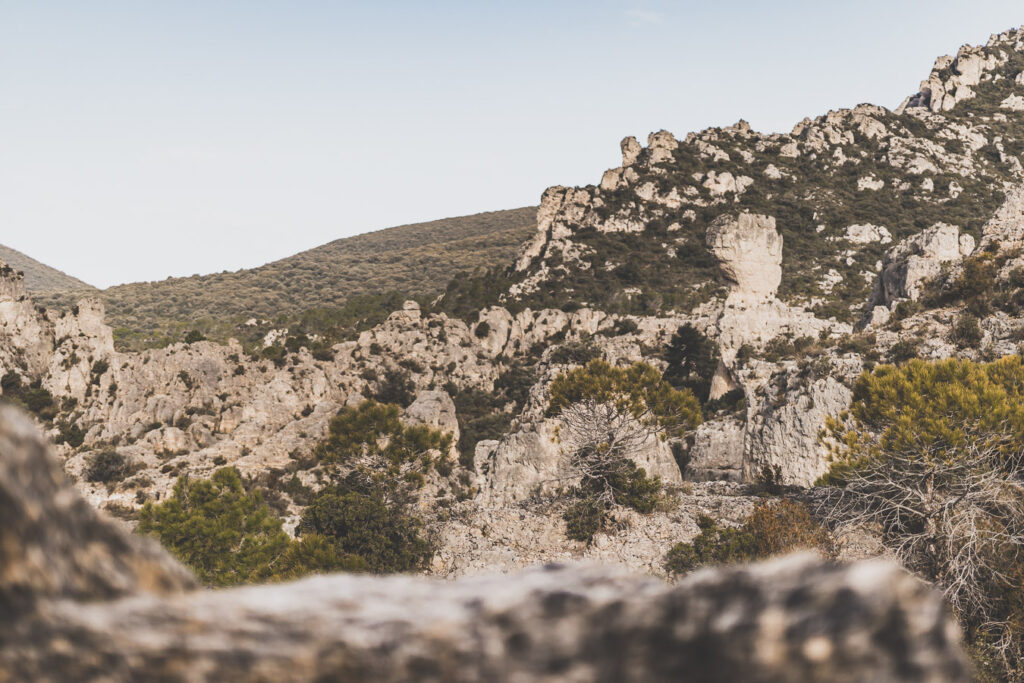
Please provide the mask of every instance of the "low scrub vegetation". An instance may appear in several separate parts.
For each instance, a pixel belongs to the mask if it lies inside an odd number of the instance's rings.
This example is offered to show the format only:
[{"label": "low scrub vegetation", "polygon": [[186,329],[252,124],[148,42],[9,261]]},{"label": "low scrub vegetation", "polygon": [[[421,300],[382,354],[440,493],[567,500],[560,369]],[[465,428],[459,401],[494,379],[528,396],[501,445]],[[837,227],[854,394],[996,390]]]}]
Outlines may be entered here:
[{"label": "low scrub vegetation", "polygon": [[703,566],[749,562],[802,549],[812,550],[827,554],[832,552],[832,541],[829,532],[814,519],[805,505],[787,500],[758,505],[740,527],[722,525],[712,518],[704,515],[700,516],[697,521],[700,532],[690,543],[677,543],[667,554],[663,565],[670,575],[681,575]]}]

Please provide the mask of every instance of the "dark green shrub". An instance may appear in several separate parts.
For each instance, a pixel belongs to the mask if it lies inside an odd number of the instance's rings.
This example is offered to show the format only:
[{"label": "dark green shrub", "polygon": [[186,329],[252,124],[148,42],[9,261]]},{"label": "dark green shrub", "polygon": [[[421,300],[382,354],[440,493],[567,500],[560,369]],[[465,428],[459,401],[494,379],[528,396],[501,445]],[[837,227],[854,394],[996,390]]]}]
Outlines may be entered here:
[{"label": "dark green shrub", "polygon": [[899,364],[918,357],[920,341],[914,338],[905,338],[900,340],[890,348],[890,356],[893,362]]},{"label": "dark green shrub", "polygon": [[485,338],[490,334],[491,328],[487,321],[481,321],[476,327],[474,333],[476,337],[481,339]]},{"label": "dark green shrub", "polygon": [[601,357],[601,352],[590,339],[586,340],[567,342],[557,347],[552,353],[550,357],[550,362],[558,364],[584,365],[590,361]]},{"label": "dark green shrub", "polygon": [[292,541],[282,529],[280,520],[273,516],[259,491],[246,492],[238,470],[223,467],[206,480],[179,477],[171,497],[161,504],[146,503],[140,512],[139,532],[153,536],[194,571],[200,580],[210,586],[226,586],[265,579],[272,574],[271,563],[287,549]]},{"label": "dark green shrub", "polygon": [[203,341],[207,338],[200,331],[193,329],[186,335],[184,339],[184,343],[190,344]]},{"label": "dark green shrub", "polygon": [[712,379],[717,369],[719,361],[717,345],[692,325],[688,323],[679,327],[673,336],[663,357],[668,365],[662,377],[677,389],[689,389],[704,404],[708,399]]},{"label": "dark green shrub", "polygon": [[594,501],[585,499],[572,502],[563,514],[566,525],[566,534],[569,539],[589,543],[593,537],[603,526],[606,515],[604,508]]},{"label": "dark green shrub", "polygon": [[73,422],[67,421],[61,421],[57,422],[58,434],[54,441],[59,444],[65,443],[74,448],[80,447],[84,442],[85,432]]},{"label": "dark green shrub", "polygon": [[373,398],[380,403],[396,404],[404,408],[410,406],[415,399],[415,387],[408,372],[400,369],[387,369],[384,378],[380,380],[378,388],[373,394]]},{"label": "dark green shrub", "polygon": [[28,385],[24,385],[20,376],[15,371],[8,371],[0,380],[0,388],[2,388],[2,399],[33,413],[43,420],[51,420],[56,416],[57,408],[52,396],[46,389],[42,388],[40,380],[36,380]]},{"label": "dark green shrub", "polygon": [[367,493],[355,491],[325,490],[318,494],[304,512],[298,528],[302,535],[317,534],[330,540],[341,556],[355,556],[361,559],[369,571],[376,573],[390,573],[414,571],[422,568],[433,553],[431,546],[421,535],[422,521],[401,509],[387,503],[381,493],[374,491]]},{"label": "dark green shrub", "polygon": [[89,482],[109,484],[117,481],[121,481],[132,473],[133,467],[124,455],[115,450],[109,449],[92,454],[89,458],[84,473],[85,480]]},{"label": "dark green shrub", "polygon": [[965,313],[957,318],[951,330],[951,341],[961,348],[977,348],[981,343],[983,335],[978,318],[970,313]]}]

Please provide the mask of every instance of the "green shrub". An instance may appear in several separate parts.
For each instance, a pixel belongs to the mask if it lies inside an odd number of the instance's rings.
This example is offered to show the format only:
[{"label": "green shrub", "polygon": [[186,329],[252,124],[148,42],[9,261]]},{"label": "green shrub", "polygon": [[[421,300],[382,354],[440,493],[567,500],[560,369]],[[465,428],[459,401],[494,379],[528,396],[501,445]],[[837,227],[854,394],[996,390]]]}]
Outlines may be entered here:
[{"label": "green shrub", "polygon": [[381,491],[363,492],[342,489],[320,491],[303,513],[298,529],[301,535],[316,534],[329,540],[334,546],[339,557],[360,558],[354,561],[373,573],[390,573],[414,571],[422,568],[433,553],[431,546],[421,535],[423,522],[400,507],[388,503]]},{"label": "green shrub", "polygon": [[965,313],[957,318],[951,330],[951,341],[961,348],[977,348],[981,343],[983,335],[978,318],[970,313]]},{"label": "green shrub", "polygon": [[396,404],[404,408],[412,404],[415,399],[415,386],[407,371],[399,369],[387,369],[384,377],[379,383],[377,390],[373,394],[373,398],[380,403]]},{"label": "green shrub", "polygon": [[61,420],[57,422],[58,434],[54,441],[59,444],[67,444],[73,448],[79,448],[84,442],[85,432],[73,422]]},{"label": "green shrub", "polygon": [[133,467],[127,458],[116,450],[109,449],[92,454],[89,458],[84,473],[85,480],[89,482],[109,484],[114,482],[123,480],[133,472]]},{"label": "green shrub", "polygon": [[564,513],[563,518],[566,523],[566,534],[569,539],[589,543],[593,537],[603,526],[606,516],[605,509],[593,500],[583,499],[571,503]]},{"label": "green shrub", "polygon": [[210,479],[193,479],[183,476],[177,480],[171,497],[159,504],[146,503],[139,515],[139,532],[154,536],[179,559],[190,567],[205,584],[213,586],[226,586],[261,580],[273,575],[272,562],[289,547],[291,540],[282,529],[281,521],[272,515],[259,491],[246,491],[236,468],[223,468],[216,471]]},{"label": "green shrub", "polygon": [[689,390],[677,391],[652,367],[645,363],[637,363],[627,368],[618,368],[596,358],[581,368],[576,368],[557,376],[550,386],[550,397],[546,415],[556,415],[577,403],[612,404],[620,413],[628,413],[644,424],[663,431],[668,436],[679,436],[688,429],[696,428],[701,422],[700,404]]},{"label": "green shrub", "polygon": [[827,424],[833,450],[833,463],[821,482],[846,488],[831,514],[839,525],[850,519],[880,527],[884,543],[896,550],[907,567],[922,577],[940,584],[963,626],[971,653],[989,680],[1013,680],[1024,666],[1024,541],[1024,495],[1019,484],[1024,477],[1021,445],[1024,441],[1024,360],[1016,356],[989,363],[952,360],[929,362],[915,360],[899,367],[881,366],[857,379],[850,413]]},{"label": "green shrub", "polygon": [[717,369],[719,358],[716,344],[692,325],[688,323],[679,327],[673,336],[664,355],[664,359],[668,365],[662,377],[677,389],[690,389],[701,403],[705,403],[708,399],[712,379]]},{"label": "green shrub", "polygon": [[51,420],[56,416],[57,408],[52,396],[46,389],[42,388],[40,380],[35,380],[28,385],[24,385],[20,376],[15,371],[9,371],[0,378],[0,389],[2,389],[2,399],[33,413],[43,420]]},{"label": "green shrub", "polygon": [[270,573],[261,571],[269,581],[288,581],[314,574],[323,574],[337,572],[361,573],[370,570],[363,558],[357,555],[346,555],[340,552],[336,543],[324,536],[316,534],[307,534],[289,544],[287,548],[273,560]]},{"label": "green shrub", "polygon": [[345,407],[330,421],[327,438],[315,447],[315,455],[323,462],[346,464],[359,457],[377,458],[381,465],[393,474],[404,464],[417,461],[421,464],[424,470],[429,470],[432,462],[427,456],[428,451],[439,451],[444,454],[451,447],[452,435],[435,430],[425,425],[406,426],[401,420],[401,408],[392,404],[381,404],[370,399],[354,407]]},{"label": "green shrub", "polygon": [[905,338],[900,340],[890,348],[890,356],[893,362],[899,364],[918,357],[920,344],[919,340],[912,338]]}]

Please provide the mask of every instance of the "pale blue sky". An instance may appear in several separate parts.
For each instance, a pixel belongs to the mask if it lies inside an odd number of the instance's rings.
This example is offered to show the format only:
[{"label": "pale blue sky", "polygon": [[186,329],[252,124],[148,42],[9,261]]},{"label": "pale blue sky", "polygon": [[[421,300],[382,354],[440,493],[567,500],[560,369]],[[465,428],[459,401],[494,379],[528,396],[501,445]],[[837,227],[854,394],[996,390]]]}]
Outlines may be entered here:
[{"label": "pale blue sky", "polygon": [[927,0],[674,2],[629,0],[482,2],[335,2],[307,0],[0,0],[0,242],[99,286],[254,266],[348,235],[404,223],[533,204],[547,185],[597,183],[604,169],[618,165],[620,138],[665,128],[677,134],[746,118],[759,131],[785,131],[803,117],[867,101],[894,107],[926,76],[935,57],[1024,22],[1021,0]]}]

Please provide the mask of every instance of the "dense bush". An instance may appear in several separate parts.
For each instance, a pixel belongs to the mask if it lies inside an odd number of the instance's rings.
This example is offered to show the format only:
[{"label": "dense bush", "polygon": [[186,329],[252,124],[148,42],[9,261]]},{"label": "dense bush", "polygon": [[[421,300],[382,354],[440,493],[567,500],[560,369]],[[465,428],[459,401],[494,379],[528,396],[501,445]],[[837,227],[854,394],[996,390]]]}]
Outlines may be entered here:
[{"label": "dense bush", "polygon": [[30,412],[45,420],[52,420],[56,415],[57,409],[52,396],[47,390],[41,387],[41,383],[37,380],[27,385],[24,384],[20,376],[15,371],[8,371],[0,380],[1,398]]},{"label": "dense bush", "polygon": [[699,533],[692,542],[676,544],[666,555],[664,565],[667,572],[674,575],[683,574],[702,566],[748,562],[801,549],[809,549],[827,553],[831,552],[832,544],[828,532],[815,521],[803,504],[785,500],[758,505],[739,528],[721,525],[713,519],[703,515],[698,518]]},{"label": "dense bush", "polygon": [[951,341],[960,347],[967,348],[978,348],[981,343],[983,335],[978,318],[970,313],[965,313],[957,318],[951,330]]},{"label": "dense bush", "polygon": [[327,540],[334,546],[337,557],[346,557],[351,566],[361,566],[374,573],[388,573],[405,572],[421,569],[432,554],[431,545],[421,535],[423,524],[419,518],[407,513],[403,506],[388,503],[382,492],[373,490],[369,492],[346,490],[342,487],[320,491],[303,513],[297,532],[303,535],[313,534]]},{"label": "dense bush", "polygon": [[408,371],[401,369],[387,369],[384,378],[380,380],[377,388],[372,394],[374,399],[380,403],[389,404],[396,404],[404,408],[412,404],[415,399],[415,386],[411,379]]},{"label": "dense bush", "polygon": [[678,391],[666,382],[654,368],[644,363],[637,363],[626,368],[619,368],[597,359],[590,361],[585,367],[573,369],[556,377],[549,388],[550,397],[546,413],[550,416],[562,414],[574,406],[589,405],[610,405],[618,417],[630,416],[639,423],[663,432],[668,436],[679,436],[684,431],[698,426],[701,421],[700,405],[689,390]]},{"label": "dense bush", "polygon": [[134,469],[131,463],[124,455],[113,449],[106,449],[93,454],[88,459],[84,474],[85,480],[89,482],[109,484],[123,479],[131,474]]},{"label": "dense bush", "polygon": [[579,541],[590,542],[595,534],[603,527],[606,515],[605,509],[594,500],[582,499],[571,503],[563,515],[566,525],[566,534],[569,539]]},{"label": "dense bush", "polygon": [[590,361],[601,357],[601,353],[592,340],[587,339],[585,340],[567,342],[560,345],[552,352],[549,359],[551,363],[576,365],[584,365]]},{"label": "dense bush", "polygon": [[226,586],[267,579],[274,575],[272,562],[288,549],[291,539],[282,529],[281,521],[273,516],[259,491],[246,491],[238,471],[233,468],[223,468],[216,471],[210,479],[191,479],[185,476],[179,478],[169,499],[159,504],[148,502],[139,513],[139,532],[153,536],[194,571],[200,580],[210,586]]},{"label": "dense bush", "polygon": [[372,459],[385,471],[391,474],[397,473],[402,466],[409,463],[416,463],[426,472],[434,464],[430,457],[430,452],[446,453],[451,446],[452,435],[435,430],[425,425],[406,426],[401,420],[401,410],[398,405],[378,403],[371,399],[353,407],[345,407],[330,421],[327,438],[316,447],[315,454],[322,462],[346,464],[365,464]]},{"label": "dense bush", "polygon": [[688,323],[679,327],[673,336],[664,355],[664,359],[668,365],[663,375],[664,379],[677,389],[689,389],[702,404],[708,400],[712,378],[716,372],[719,360],[716,344],[692,325]]}]

